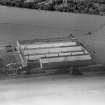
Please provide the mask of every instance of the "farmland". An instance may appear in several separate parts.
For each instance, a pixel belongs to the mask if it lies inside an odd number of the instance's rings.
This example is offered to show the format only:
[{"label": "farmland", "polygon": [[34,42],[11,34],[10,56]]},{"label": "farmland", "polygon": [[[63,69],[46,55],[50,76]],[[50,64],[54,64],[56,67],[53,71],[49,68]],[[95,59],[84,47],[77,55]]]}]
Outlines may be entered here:
[{"label": "farmland", "polygon": [[15,43],[17,39],[25,40],[26,39],[40,38],[44,37],[43,38],[59,36],[67,36],[71,33],[85,34],[88,32],[94,32],[101,27],[104,26],[105,21],[105,17],[103,16],[86,15],[69,13],[48,12],[44,11],[36,10],[32,10],[16,8],[12,7],[12,8],[0,6],[0,41],[3,42],[7,42],[11,43],[13,42]]},{"label": "farmland", "polygon": [[[36,10],[24,9],[11,7],[0,6],[0,42],[7,43],[12,43],[12,44],[16,43],[17,38],[18,39],[33,39],[38,38],[59,37],[63,36],[64,37],[68,36],[70,33],[74,33],[78,38],[82,38],[81,40],[93,48],[95,47],[97,48],[98,56],[101,55],[101,59],[104,59],[105,50],[104,39],[105,39],[104,32],[105,17],[104,16],[76,14],[70,13],[64,13],[52,12]],[[44,76],[40,77],[22,78],[6,80],[1,80],[0,83],[0,104],[3,105],[50,105],[69,105],[67,104],[76,105],[104,105],[105,103],[105,75],[103,74],[94,74],[79,76],[72,76],[68,74],[66,75]],[[97,31],[101,32],[96,35],[95,34],[91,35],[87,35],[88,31],[93,33]],[[100,30],[103,29],[102,33]]]}]

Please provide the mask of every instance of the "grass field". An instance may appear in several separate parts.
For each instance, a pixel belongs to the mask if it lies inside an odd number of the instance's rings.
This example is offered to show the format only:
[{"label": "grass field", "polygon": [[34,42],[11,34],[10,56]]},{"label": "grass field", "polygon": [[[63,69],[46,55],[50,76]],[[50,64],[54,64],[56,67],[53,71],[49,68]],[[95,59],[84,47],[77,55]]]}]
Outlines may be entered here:
[{"label": "grass field", "polygon": [[[10,7],[0,6],[0,41],[3,42],[16,43],[16,40],[20,39],[20,40],[40,38],[57,37],[62,37],[60,36],[66,37],[71,33],[73,33],[76,38],[78,38],[92,53],[95,52],[96,52],[94,55],[96,59],[96,61],[104,63],[105,61],[104,56],[105,50],[105,36],[104,34],[105,16],[84,15],[78,14],[65,13],[53,12],[49,12],[37,10],[33,10],[18,8]],[[87,33],[91,31],[92,35],[88,35]]]},{"label": "grass field", "polygon": [[32,39],[38,37],[47,37],[64,36],[68,36],[71,32],[83,34],[83,33],[87,33],[89,31],[96,31],[99,27],[103,25],[105,21],[105,17],[103,16],[86,15],[74,14],[68,13],[50,12],[34,10],[23,9],[10,7],[6,7],[0,6],[0,41],[10,42],[14,42],[18,39]]},{"label": "grass field", "polygon": [[3,105],[50,105],[48,104],[53,105],[104,105],[105,103],[104,96],[105,98],[105,76],[103,75],[94,75],[76,76],[78,77],[67,75],[57,75],[53,76],[45,76],[29,78],[17,79],[8,80],[4,80],[0,81],[0,104]]}]

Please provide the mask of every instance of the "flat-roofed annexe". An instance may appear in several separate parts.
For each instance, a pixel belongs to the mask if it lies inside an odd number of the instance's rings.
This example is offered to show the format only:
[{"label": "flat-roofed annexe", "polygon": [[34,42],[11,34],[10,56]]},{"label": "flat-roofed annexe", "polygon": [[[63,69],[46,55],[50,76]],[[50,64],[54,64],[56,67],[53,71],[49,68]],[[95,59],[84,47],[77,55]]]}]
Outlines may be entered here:
[{"label": "flat-roofed annexe", "polygon": [[[45,67],[45,64],[47,67],[47,64],[51,64],[52,66],[50,67],[57,67],[63,65],[64,67],[64,63],[67,62],[71,63],[73,66],[73,61],[74,63],[74,65],[77,61],[79,62],[88,61],[92,60],[92,58],[90,54],[87,50],[86,48],[85,48],[81,45],[80,45],[78,41],[74,39],[69,37],[65,38],[59,37],[61,38],[53,38],[43,39],[27,40],[20,40],[22,41],[18,40],[17,42],[17,46],[21,54],[20,55],[22,60],[23,57],[22,63],[23,61],[27,64],[31,61],[32,61],[39,63],[37,62],[41,63],[39,64],[41,68]],[[53,64],[54,62],[54,66]]]}]

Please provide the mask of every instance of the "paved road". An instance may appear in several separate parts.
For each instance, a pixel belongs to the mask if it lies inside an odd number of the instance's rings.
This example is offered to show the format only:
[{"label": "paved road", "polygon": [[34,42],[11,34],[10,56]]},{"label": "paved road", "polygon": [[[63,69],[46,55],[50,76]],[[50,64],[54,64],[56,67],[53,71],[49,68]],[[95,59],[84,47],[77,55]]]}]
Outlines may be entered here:
[{"label": "paved road", "polygon": [[1,80],[0,83],[0,105],[104,105],[105,103],[105,75],[96,75],[98,76],[92,75],[79,76],[61,75],[53,75],[51,76],[46,76],[29,78],[17,79]]}]

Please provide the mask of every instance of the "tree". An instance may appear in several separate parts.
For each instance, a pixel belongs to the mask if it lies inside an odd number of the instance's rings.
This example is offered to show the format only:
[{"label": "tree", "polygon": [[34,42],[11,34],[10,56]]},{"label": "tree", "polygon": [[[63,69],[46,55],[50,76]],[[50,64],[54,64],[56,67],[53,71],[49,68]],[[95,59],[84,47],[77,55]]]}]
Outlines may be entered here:
[{"label": "tree", "polygon": [[0,58],[0,68],[3,68],[4,66],[3,61],[4,60]]}]

